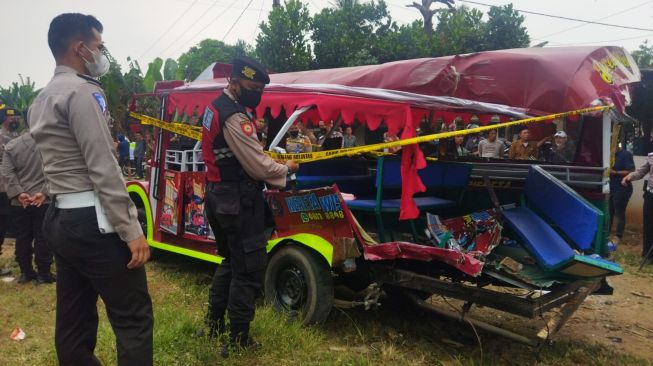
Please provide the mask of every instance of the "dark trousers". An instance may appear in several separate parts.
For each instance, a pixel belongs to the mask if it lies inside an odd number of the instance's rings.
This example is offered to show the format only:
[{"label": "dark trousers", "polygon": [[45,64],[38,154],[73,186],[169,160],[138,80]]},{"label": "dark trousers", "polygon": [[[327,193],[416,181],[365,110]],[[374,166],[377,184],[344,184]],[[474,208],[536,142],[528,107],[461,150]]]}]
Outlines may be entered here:
[{"label": "dark trousers", "polygon": [[50,274],[50,268],[53,260],[51,252],[45,241],[42,229],[43,221],[48,205],[44,205],[40,207],[30,206],[26,208],[18,207],[15,208],[16,215],[14,219],[14,223],[16,228],[16,242],[15,251],[16,259],[22,274],[34,274],[32,263],[34,258],[39,276],[46,276]]},{"label": "dark trousers", "polygon": [[5,236],[10,224],[12,221],[10,212],[11,208],[10,201],[7,196],[5,192],[0,192],[0,254],[2,251],[2,246],[4,242]]},{"label": "dark trousers", "polygon": [[135,159],[135,167],[136,173],[135,171],[136,177],[143,177],[143,157],[141,156],[136,156]]},{"label": "dark trousers", "polygon": [[613,223],[616,222],[615,234],[620,240],[623,236],[626,220],[626,208],[633,191],[631,185],[630,189],[619,190],[610,194],[609,207],[609,212],[610,216],[609,223],[609,229],[611,232]]},{"label": "dark trousers", "polygon": [[[644,194],[643,221],[644,221],[643,246],[642,257],[646,256],[650,249],[653,245],[653,194],[647,191]],[[653,260],[653,253],[651,253],[648,258]]]},{"label": "dark trousers", "polygon": [[127,245],[115,234],[100,234],[94,207],[75,209],[61,209],[51,208],[46,215],[44,231],[54,253],[57,270],[57,295],[55,341],[58,359],[61,365],[101,365],[94,355],[98,324],[97,301],[100,296],[105,304],[109,320],[116,336],[118,365],[132,365],[145,366],[153,364],[153,323],[152,306],[147,286],[146,273],[143,267],[130,270],[127,265],[131,258],[131,253]]},{"label": "dark trousers", "polygon": [[205,195],[208,220],[216,236],[218,254],[226,259],[216,270],[209,293],[209,320],[217,321],[223,318],[226,310],[228,310],[233,335],[235,331],[248,332],[249,323],[254,319],[256,298],[261,294],[267,261],[266,244],[264,233],[264,203],[260,183],[252,181],[245,182],[209,183]]}]

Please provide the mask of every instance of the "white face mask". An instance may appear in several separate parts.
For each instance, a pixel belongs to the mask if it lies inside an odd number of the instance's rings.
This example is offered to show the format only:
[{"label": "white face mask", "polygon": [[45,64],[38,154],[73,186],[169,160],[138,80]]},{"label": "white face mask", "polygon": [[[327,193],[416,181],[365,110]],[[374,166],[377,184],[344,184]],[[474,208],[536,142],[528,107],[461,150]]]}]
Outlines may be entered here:
[{"label": "white face mask", "polygon": [[100,51],[94,51],[90,50],[87,46],[83,45],[93,56],[93,62],[92,63],[87,60],[82,56],[85,62],[85,66],[88,70],[89,76],[93,77],[98,78],[104,75],[109,71],[110,63],[106,55],[105,55]]}]

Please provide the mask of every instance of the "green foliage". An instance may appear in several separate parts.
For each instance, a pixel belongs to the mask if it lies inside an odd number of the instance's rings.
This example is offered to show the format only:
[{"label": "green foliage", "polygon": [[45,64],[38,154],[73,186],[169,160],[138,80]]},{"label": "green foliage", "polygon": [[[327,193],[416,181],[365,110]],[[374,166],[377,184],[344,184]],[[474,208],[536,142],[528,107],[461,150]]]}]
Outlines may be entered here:
[{"label": "green foliage", "polygon": [[145,88],[143,82],[143,74],[139,64],[136,60],[132,60],[129,56],[127,59],[129,67],[129,71],[125,74],[123,76],[126,86],[132,94],[141,93],[145,92]]},{"label": "green foliage", "polygon": [[307,34],[311,25],[311,18],[307,6],[299,0],[287,0],[285,4],[275,8],[269,13],[268,21],[260,23],[260,32],[256,40],[256,54],[258,58],[266,67],[277,72],[297,71],[309,69],[312,59],[311,48],[308,42]]},{"label": "green foliage", "polygon": [[378,2],[372,1],[363,3],[353,0],[342,0],[336,2],[336,8],[325,8],[319,13],[314,16],[312,26],[312,39],[314,43],[315,60],[313,65],[317,68],[329,68],[345,66],[354,66],[364,64],[378,63],[381,55],[378,51],[379,40],[385,37],[393,25],[386,3],[382,0]]},{"label": "green foliage", "polygon": [[649,45],[647,40],[640,45],[638,49],[632,52],[632,56],[636,62],[639,68],[644,69],[653,67],[653,45]]},{"label": "green foliage", "polygon": [[514,9],[512,4],[501,6],[492,6],[487,14],[489,18],[486,27],[486,48],[491,50],[528,47],[530,43],[530,38],[527,32],[526,28],[523,24],[525,18]]},{"label": "green foliage", "polygon": [[192,47],[178,58],[178,68],[176,72],[175,79],[193,80],[206,68],[214,62],[221,62],[230,63],[234,57],[243,55],[250,56],[252,53],[251,47],[245,42],[240,40],[234,45],[229,45],[217,40],[211,39],[205,39],[197,45]]},{"label": "green foliage", "polygon": [[467,53],[482,51],[488,49],[485,41],[486,25],[482,18],[483,14],[481,11],[464,6],[460,6],[454,10],[447,10],[443,11],[438,14],[438,22],[434,36],[435,48],[436,52],[441,55],[447,55]]},{"label": "green foliage", "polygon": [[126,109],[127,103],[131,94],[126,84],[122,74],[120,65],[111,57],[110,58],[111,63],[109,70],[100,80],[107,99],[107,104],[111,115],[117,123],[120,126],[124,120],[126,113]]},{"label": "green foliage", "polygon": [[35,83],[31,81],[30,77],[24,78],[19,73],[19,82],[13,82],[11,86],[7,88],[0,86],[0,101],[10,107],[15,108],[25,113],[40,91],[40,89],[35,89]]},{"label": "green foliage", "polygon": [[169,58],[165,60],[165,62],[163,70],[163,76],[164,80],[174,80],[178,67],[178,63],[174,60],[170,58]]},{"label": "green foliage", "polygon": [[144,79],[143,83],[146,91],[151,92],[154,90],[155,82],[163,80],[163,76],[161,72],[161,69],[163,65],[163,59],[156,57],[152,62],[148,64],[148,68],[146,73]]},{"label": "green foliage", "polygon": [[436,55],[433,49],[433,41],[424,30],[423,22],[419,19],[410,24],[398,26],[394,24],[389,32],[379,39],[379,43],[376,49],[376,54],[380,63],[400,60],[428,57]]}]

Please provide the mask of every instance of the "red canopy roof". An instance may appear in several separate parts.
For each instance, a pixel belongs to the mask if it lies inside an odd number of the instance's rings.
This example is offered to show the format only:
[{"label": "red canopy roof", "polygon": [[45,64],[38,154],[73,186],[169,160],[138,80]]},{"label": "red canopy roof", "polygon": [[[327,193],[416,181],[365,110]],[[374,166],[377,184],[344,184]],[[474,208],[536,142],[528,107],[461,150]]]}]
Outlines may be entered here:
[{"label": "red canopy roof", "polygon": [[640,72],[630,54],[620,47],[570,47],[566,48],[529,48],[482,52],[466,55],[408,60],[376,65],[276,74],[271,75],[272,83],[299,84],[315,83],[387,89],[434,96],[447,96],[524,108],[535,114],[563,112],[587,107],[599,100],[614,103],[621,112],[629,101],[628,85],[640,81]]}]

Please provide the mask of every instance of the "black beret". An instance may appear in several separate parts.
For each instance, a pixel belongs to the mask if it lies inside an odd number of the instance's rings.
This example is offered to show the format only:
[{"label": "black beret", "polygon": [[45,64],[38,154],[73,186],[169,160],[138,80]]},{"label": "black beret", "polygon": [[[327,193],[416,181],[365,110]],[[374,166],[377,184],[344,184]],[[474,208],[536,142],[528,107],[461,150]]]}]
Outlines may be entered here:
[{"label": "black beret", "polygon": [[270,80],[269,76],[266,71],[265,67],[258,62],[245,56],[241,56],[234,59],[232,63],[233,65],[232,76],[236,76],[253,81],[260,82],[265,84],[269,84]]}]

